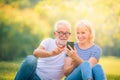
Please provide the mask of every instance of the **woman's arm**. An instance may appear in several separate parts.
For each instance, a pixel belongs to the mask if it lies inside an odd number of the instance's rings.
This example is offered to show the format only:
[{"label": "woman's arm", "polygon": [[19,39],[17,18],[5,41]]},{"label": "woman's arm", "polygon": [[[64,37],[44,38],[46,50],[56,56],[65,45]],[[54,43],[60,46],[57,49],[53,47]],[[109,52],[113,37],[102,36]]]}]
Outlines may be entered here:
[{"label": "woman's arm", "polygon": [[64,75],[66,76],[70,74],[76,66],[77,65],[73,64],[72,59],[70,57],[66,57],[64,67]]},{"label": "woman's arm", "polygon": [[71,73],[74,69],[76,67],[82,63],[83,61],[78,55],[76,52],[76,48],[75,50],[73,49],[69,46],[70,50],[66,48],[67,53],[65,53],[69,56],[65,59],[64,70],[64,74],[67,75]]},{"label": "woman's arm", "polygon": [[96,58],[92,57],[87,61],[89,61],[92,66],[93,66],[98,63],[98,60]]}]

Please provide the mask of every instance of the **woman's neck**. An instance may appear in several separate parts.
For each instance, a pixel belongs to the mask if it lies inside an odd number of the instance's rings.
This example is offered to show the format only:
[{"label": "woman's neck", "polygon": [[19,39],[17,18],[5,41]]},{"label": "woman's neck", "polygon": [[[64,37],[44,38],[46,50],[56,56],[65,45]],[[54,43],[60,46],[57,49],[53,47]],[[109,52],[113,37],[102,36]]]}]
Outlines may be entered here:
[{"label": "woman's neck", "polygon": [[84,50],[90,48],[92,46],[93,46],[94,43],[90,42],[86,43],[79,43],[78,41],[78,46],[82,49]]}]

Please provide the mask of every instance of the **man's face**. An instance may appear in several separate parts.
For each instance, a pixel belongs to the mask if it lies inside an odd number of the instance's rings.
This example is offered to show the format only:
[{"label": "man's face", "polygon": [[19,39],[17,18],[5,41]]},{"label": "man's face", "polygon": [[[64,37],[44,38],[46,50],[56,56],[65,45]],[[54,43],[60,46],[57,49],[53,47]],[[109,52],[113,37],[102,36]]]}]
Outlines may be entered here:
[{"label": "man's face", "polygon": [[58,44],[62,45],[66,45],[66,43],[70,35],[70,28],[63,25],[59,25],[57,31],[54,32],[54,35],[58,42]]}]

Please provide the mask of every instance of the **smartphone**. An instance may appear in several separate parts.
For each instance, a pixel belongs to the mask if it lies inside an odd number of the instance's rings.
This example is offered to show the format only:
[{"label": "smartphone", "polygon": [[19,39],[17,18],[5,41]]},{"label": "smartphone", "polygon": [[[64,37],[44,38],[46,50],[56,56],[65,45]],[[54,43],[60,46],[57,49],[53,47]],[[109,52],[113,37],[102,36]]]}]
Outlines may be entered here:
[{"label": "smartphone", "polygon": [[70,51],[70,48],[68,46],[69,44],[72,48],[73,50],[74,48],[74,42],[70,41],[69,41],[67,43],[67,47]]}]

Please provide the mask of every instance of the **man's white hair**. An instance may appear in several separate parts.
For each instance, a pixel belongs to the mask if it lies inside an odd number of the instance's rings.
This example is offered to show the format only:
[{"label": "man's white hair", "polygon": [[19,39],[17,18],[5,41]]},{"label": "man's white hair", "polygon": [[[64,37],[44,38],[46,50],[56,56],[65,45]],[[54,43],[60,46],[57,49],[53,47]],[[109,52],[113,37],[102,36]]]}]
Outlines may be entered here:
[{"label": "man's white hair", "polygon": [[58,26],[61,25],[63,25],[69,28],[71,32],[71,25],[68,21],[64,20],[60,20],[56,22],[54,27],[54,31],[57,31],[58,30]]}]

